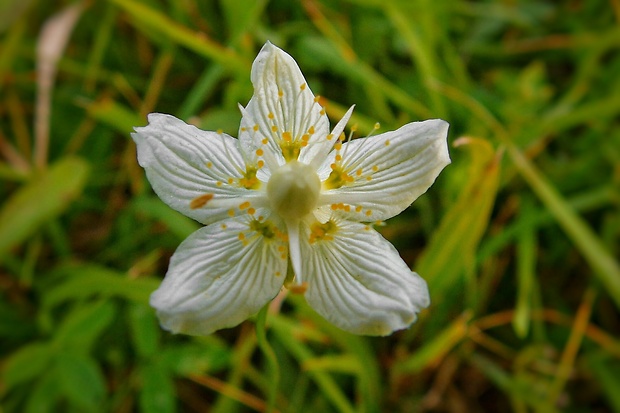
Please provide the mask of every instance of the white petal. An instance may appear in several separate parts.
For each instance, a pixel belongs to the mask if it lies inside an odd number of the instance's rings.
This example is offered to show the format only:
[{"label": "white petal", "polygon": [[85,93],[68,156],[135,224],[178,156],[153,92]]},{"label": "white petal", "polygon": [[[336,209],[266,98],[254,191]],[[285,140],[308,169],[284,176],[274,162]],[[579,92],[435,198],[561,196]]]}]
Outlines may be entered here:
[{"label": "white petal", "polygon": [[[235,326],[262,308],[266,303],[277,295],[286,277],[287,266],[286,245],[282,230],[282,224],[271,220],[263,221],[263,225],[271,225],[269,231],[252,229],[251,219],[246,215],[212,224],[195,232],[182,243],[172,257],[168,271],[161,285],[151,296],[150,303],[156,310],[162,326],[174,333],[182,333],[194,335],[207,335],[218,329]],[[262,234],[273,235],[270,239]]]},{"label": "white petal", "polygon": [[[342,157],[342,166],[352,180],[340,187],[323,191],[319,201],[323,205],[347,204],[346,218],[357,221],[368,221],[385,220],[400,213],[429,188],[444,167],[450,163],[447,142],[448,124],[441,119],[410,123],[394,131],[371,137],[354,140],[343,144],[339,153]],[[330,165],[335,162],[336,151],[332,151],[318,172],[322,180],[326,179],[331,171]]]},{"label": "white petal", "polygon": [[[306,300],[315,310],[329,321],[342,329],[356,334],[375,335],[387,335],[396,330],[406,328],[417,319],[417,312],[429,305],[430,300],[426,283],[420,276],[409,269],[393,246],[373,229],[362,224],[343,221],[335,222],[337,230],[327,233],[328,237],[309,240],[311,230],[307,230],[308,237],[302,239],[303,270],[307,283]],[[322,234],[315,230],[313,234]]]},{"label": "white petal", "polygon": [[301,143],[302,135],[309,134],[308,144],[300,148],[299,160],[306,163],[313,159],[315,153],[325,146],[331,147],[332,143],[326,139],[329,132],[329,121],[322,108],[317,102],[297,64],[291,56],[268,41],[260,51],[253,64],[251,78],[255,93],[245,109],[239,136],[244,145],[253,146],[246,141],[253,141],[255,145],[266,138],[265,150],[272,150],[280,155],[280,163],[284,162],[281,152],[280,143],[283,139],[283,133],[288,132],[292,140]]},{"label": "white petal", "polygon": [[[236,208],[246,201],[255,201],[254,207],[261,206],[262,191],[246,189],[240,183],[247,169],[240,151],[238,140],[224,134],[203,131],[172,116],[154,113],[148,116],[149,125],[136,129],[132,136],[137,145],[139,163],[145,170],[148,178],[158,196],[172,208],[204,224],[208,224],[228,217],[230,210]],[[210,194],[214,196],[202,207],[190,207],[192,201],[205,196],[209,198]]]}]

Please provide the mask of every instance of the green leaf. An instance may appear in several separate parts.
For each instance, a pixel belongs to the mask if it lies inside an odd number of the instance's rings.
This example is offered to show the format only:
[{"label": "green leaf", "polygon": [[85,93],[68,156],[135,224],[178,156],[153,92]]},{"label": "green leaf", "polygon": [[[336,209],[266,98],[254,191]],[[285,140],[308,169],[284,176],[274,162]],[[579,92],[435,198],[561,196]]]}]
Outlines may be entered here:
[{"label": "green leaf", "polygon": [[47,370],[53,355],[53,349],[48,343],[32,343],[23,347],[4,360],[4,367],[2,371],[2,381],[6,390],[10,390],[14,386],[24,382],[32,380],[37,377],[43,372]]},{"label": "green leaf", "polygon": [[468,332],[468,323],[471,317],[469,313],[460,317],[452,324],[448,326],[438,335],[434,339],[415,351],[412,356],[395,366],[395,371],[399,373],[416,373],[428,366],[437,364],[437,362],[447,354],[465,338]]},{"label": "green leaf", "polygon": [[202,226],[197,222],[172,209],[157,198],[152,197],[139,197],[134,199],[131,203],[131,208],[150,217],[158,220],[165,224],[180,240],[184,239]]},{"label": "green leaf", "polygon": [[123,9],[130,14],[132,21],[136,21],[138,27],[142,25],[146,28],[145,34],[151,37],[153,33],[162,34],[176,43],[185,47],[200,55],[212,59],[226,67],[232,72],[247,75],[249,72],[250,66],[249,62],[244,59],[233,51],[210,39],[206,35],[195,32],[184,26],[172,20],[166,15],[142,3],[132,0],[111,0],[115,5]]},{"label": "green leaf", "polygon": [[88,174],[88,165],[82,158],[68,157],[59,161],[47,170],[34,177],[30,182],[21,188],[8,199],[0,212],[0,258],[4,255],[9,249],[21,243],[38,230],[40,226],[62,213],[81,193]]},{"label": "green leaf", "polygon": [[620,378],[618,375],[618,371],[620,371],[620,361],[613,359],[603,352],[587,356],[588,365],[594,374],[594,376],[601,385],[603,392],[610,404],[613,411],[618,412],[620,411],[620,394],[617,389],[620,389]]},{"label": "green leaf", "polygon": [[64,320],[56,332],[53,340],[62,347],[69,345],[74,348],[80,349],[81,352],[85,353],[89,351],[94,342],[113,320],[116,312],[116,308],[114,304],[110,302],[101,302],[97,303],[88,303],[84,305],[74,307],[69,315]]},{"label": "green leaf", "polygon": [[158,351],[159,347],[160,329],[153,309],[143,304],[133,304],[129,311],[129,319],[134,347],[139,355],[146,358],[153,356]]},{"label": "green leaf", "polygon": [[230,365],[234,355],[233,351],[225,345],[214,342],[202,341],[199,343],[192,342],[177,346],[169,345],[162,350],[161,361],[165,366],[177,375],[185,377],[206,372],[217,372]]},{"label": "green leaf", "polygon": [[69,353],[62,353],[57,356],[55,366],[61,391],[66,396],[68,400],[82,411],[101,411],[101,404],[104,400],[106,392],[106,387],[105,380],[95,361],[89,357],[75,352]]},{"label": "green leaf", "polygon": [[176,397],[176,392],[173,380],[169,371],[157,364],[150,364],[141,367],[140,374],[142,385],[140,392],[140,408],[142,413],[171,413],[176,411],[176,407],[175,403]]},{"label": "green leaf", "polygon": [[428,245],[416,264],[416,269],[428,282],[431,293],[436,304],[450,286],[474,264],[476,251],[481,238],[488,225],[497,192],[499,180],[499,162],[491,146],[488,141],[476,138],[461,138],[455,142],[455,146],[462,146],[469,150],[470,158],[469,170],[467,174],[468,180],[458,199],[444,216],[439,227],[435,232]]},{"label": "green leaf", "polygon": [[57,285],[58,286],[46,292],[42,299],[44,306],[51,307],[68,300],[97,296],[108,297],[115,296],[123,298],[136,303],[148,304],[149,296],[158,286],[161,281],[157,279],[145,277],[134,279],[125,274],[102,267],[93,265],[83,265],[79,266],[65,266],[54,272],[68,277]]},{"label": "green leaf", "polygon": [[51,370],[43,373],[34,385],[29,393],[24,412],[27,413],[38,413],[57,412],[57,405],[61,396],[59,380],[55,370]]},{"label": "green leaf", "polygon": [[110,127],[123,135],[128,136],[132,132],[134,127],[145,124],[147,121],[128,108],[110,99],[104,99],[88,104],[86,108],[90,116],[91,116],[100,122]]}]

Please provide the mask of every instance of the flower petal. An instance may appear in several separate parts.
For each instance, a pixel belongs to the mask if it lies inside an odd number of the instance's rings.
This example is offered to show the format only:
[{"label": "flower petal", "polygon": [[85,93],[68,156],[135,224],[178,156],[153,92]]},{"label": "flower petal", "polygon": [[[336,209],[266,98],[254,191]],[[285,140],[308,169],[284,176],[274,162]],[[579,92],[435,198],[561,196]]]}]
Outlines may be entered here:
[{"label": "flower petal", "polygon": [[132,136],[137,145],[139,163],[145,170],[152,187],[160,198],[172,208],[204,224],[208,224],[225,218],[241,204],[254,201],[253,207],[260,207],[264,192],[246,188],[249,187],[260,188],[260,183],[254,174],[255,181],[253,186],[248,184],[248,168],[239,149],[239,141],[225,134],[203,131],[172,116],[154,113],[148,116],[149,124],[145,127],[136,128],[136,132]]},{"label": "flower petal", "polygon": [[307,282],[306,300],[316,311],[329,321],[342,329],[356,334],[375,335],[387,335],[396,330],[406,328],[416,320],[416,313],[429,305],[430,300],[426,282],[417,274],[409,269],[393,246],[377,232],[367,225],[344,221],[329,221],[324,224],[316,223],[307,229],[307,237],[302,238],[303,269]]},{"label": "flower petal", "polygon": [[287,267],[286,244],[281,222],[271,219],[256,221],[246,215],[227,220],[199,229],[182,243],[171,258],[169,269],[161,285],[151,296],[150,303],[156,310],[162,326],[172,332],[196,335],[207,335],[218,329],[235,326],[256,312],[278,294],[286,276]]},{"label": "flower petal", "polygon": [[[385,220],[400,213],[429,188],[443,168],[450,163],[447,142],[448,124],[442,120],[436,119],[410,123],[394,131],[371,137],[354,140],[343,144],[339,151],[333,150],[319,170],[319,175],[325,186],[330,183],[335,183],[332,188],[325,188],[319,200],[320,205],[329,205],[345,214],[346,218],[355,221],[369,221]],[[334,168],[339,161],[344,175],[333,178]],[[338,155],[343,158],[338,161]]]},{"label": "flower petal", "polygon": [[[264,145],[264,149],[279,155],[280,163],[293,158],[309,164],[315,153],[320,152],[323,146],[331,147],[333,143],[326,139],[329,133],[329,122],[324,110],[317,102],[297,64],[291,56],[268,41],[260,51],[253,64],[251,78],[254,88],[254,94],[244,111],[239,137],[245,147],[260,144]],[[247,142],[252,140],[253,144]]]}]

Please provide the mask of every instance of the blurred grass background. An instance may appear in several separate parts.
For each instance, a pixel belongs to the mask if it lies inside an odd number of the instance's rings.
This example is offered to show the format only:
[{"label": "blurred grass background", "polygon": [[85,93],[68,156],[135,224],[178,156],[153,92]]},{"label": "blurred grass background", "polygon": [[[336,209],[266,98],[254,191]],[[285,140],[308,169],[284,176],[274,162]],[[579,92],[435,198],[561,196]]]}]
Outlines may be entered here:
[{"label": "blurred grass background", "polygon": [[[1,412],[265,412],[268,395],[275,391],[277,412],[620,412],[620,127],[620,1],[454,0],[257,0],[133,0],[85,1],[1,0],[0,17],[0,395]],[[298,295],[287,298],[280,313],[268,316],[267,337],[277,356],[281,381],[274,382],[268,359],[261,353],[252,321],[201,339],[163,333],[146,302],[164,273],[174,248],[199,225],[169,209],[155,196],[136,161],[135,147],[128,134],[152,111],[169,113],[209,130],[221,129],[236,137],[240,118],[237,101],[245,105],[251,97],[250,64],[267,38],[297,59],[314,92],[322,96],[333,125],[350,104],[357,103],[353,121],[362,137],[379,121],[386,131],[415,120],[439,117],[449,121],[452,164],[413,206],[378,229],[396,245],[404,259],[429,282],[433,304],[412,328],[385,338],[356,337],[341,332],[313,313]]]}]

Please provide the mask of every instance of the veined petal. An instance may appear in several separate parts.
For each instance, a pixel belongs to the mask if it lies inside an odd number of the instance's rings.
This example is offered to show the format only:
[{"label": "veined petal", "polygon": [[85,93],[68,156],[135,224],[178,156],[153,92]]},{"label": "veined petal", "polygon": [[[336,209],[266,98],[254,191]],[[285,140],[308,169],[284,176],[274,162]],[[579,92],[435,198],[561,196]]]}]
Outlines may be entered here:
[{"label": "veined petal", "polygon": [[368,226],[343,220],[312,224],[306,231],[307,236],[302,239],[303,271],[307,280],[306,300],[319,314],[343,330],[357,334],[374,335],[387,335],[396,330],[404,329],[416,320],[418,312],[429,305],[430,300],[426,282],[417,274],[409,269],[393,246],[374,230]]},{"label": "veined petal", "polygon": [[[278,154],[280,163],[294,159],[307,163],[314,157],[314,153],[321,150],[323,146],[331,147],[333,143],[326,139],[329,133],[329,122],[324,110],[317,102],[297,64],[291,56],[268,41],[260,51],[253,64],[251,78],[254,88],[254,94],[244,111],[239,137],[245,146],[260,144],[264,145],[265,150],[271,150]],[[250,139],[254,144],[246,143]]]},{"label": "veined petal", "polygon": [[137,145],[139,163],[143,167],[154,190],[161,199],[172,208],[204,224],[208,224],[234,215],[239,206],[250,202],[254,208],[263,205],[264,192],[259,190],[262,184],[257,176],[258,165],[246,164],[240,151],[238,140],[224,134],[203,131],[172,116],[154,113],[148,116],[149,124],[145,127],[138,127],[132,136]]},{"label": "veined petal", "polygon": [[442,120],[436,119],[410,123],[394,131],[371,137],[353,140],[334,150],[319,170],[319,175],[323,183],[323,190],[319,199],[319,205],[330,205],[350,219],[356,221],[369,221],[385,220],[400,213],[429,188],[444,167],[450,163],[447,142],[448,124]]},{"label": "veined petal", "polygon": [[282,223],[274,217],[259,221],[246,215],[222,221],[200,229],[187,238],[178,248],[172,257],[168,271],[161,285],[151,296],[150,303],[155,309],[163,327],[173,332],[195,335],[207,335],[218,329],[235,326],[255,313],[278,294],[286,276],[287,266],[286,243]]}]

